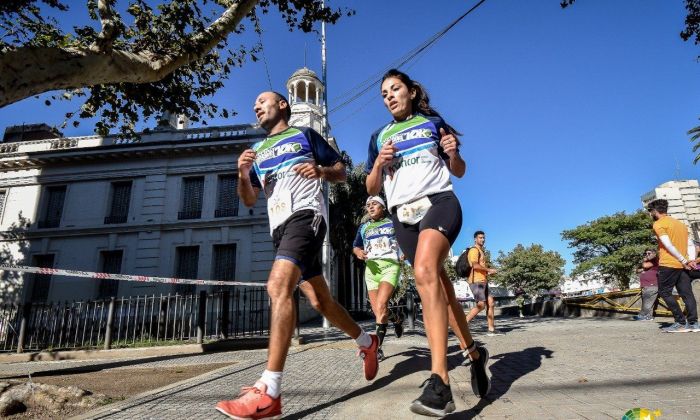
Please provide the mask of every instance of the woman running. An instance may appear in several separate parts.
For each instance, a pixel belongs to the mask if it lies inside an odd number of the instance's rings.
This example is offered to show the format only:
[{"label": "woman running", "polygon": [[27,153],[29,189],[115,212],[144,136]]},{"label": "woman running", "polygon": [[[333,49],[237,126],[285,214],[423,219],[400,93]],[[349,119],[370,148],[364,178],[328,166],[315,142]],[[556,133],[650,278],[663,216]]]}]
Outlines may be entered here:
[{"label": "woman running", "polygon": [[490,390],[490,380],[485,372],[489,354],[484,347],[477,347],[470,334],[464,313],[456,300],[453,287],[443,268],[443,263],[460,230],[462,222],[461,206],[453,191],[450,174],[462,178],[467,167],[459,152],[458,133],[430,106],[428,96],[423,87],[403,72],[393,69],[384,74],[381,86],[381,95],[393,120],[375,132],[370,140],[366,169],[368,173],[366,184],[368,193],[375,196],[384,187],[399,246],[414,269],[416,284],[423,308],[423,315],[428,342],[431,352],[431,375],[424,383],[423,393],[410,405],[411,411],[422,415],[443,416],[455,410],[448,377],[447,358],[448,318],[455,332],[466,345],[466,350],[471,360],[472,389],[477,396],[484,397]]},{"label": "woman running", "polygon": [[[384,200],[378,196],[370,196],[366,201],[366,209],[370,219],[359,227],[353,246],[353,253],[359,259],[365,261],[365,281],[369,298],[376,321],[376,334],[379,340],[378,358],[383,360],[383,352],[381,348],[386,334],[390,314],[388,303],[399,281],[400,273],[399,248],[396,239],[392,221],[386,214]],[[393,323],[397,338],[401,337],[403,333],[402,320],[398,314],[393,314]]]}]

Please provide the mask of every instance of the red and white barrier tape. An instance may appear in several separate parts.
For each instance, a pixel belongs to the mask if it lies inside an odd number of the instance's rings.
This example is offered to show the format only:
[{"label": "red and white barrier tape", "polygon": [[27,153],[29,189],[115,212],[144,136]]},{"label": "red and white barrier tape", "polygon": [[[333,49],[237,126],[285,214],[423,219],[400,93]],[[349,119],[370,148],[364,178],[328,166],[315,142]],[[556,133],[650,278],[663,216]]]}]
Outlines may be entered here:
[{"label": "red and white barrier tape", "polygon": [[157,283],[178,284],[208,285],[219,286],[242,286],[265,287],[267,283],[259,282],[249,282],[227,281],[206,280],[171,278],[151,276],[139,275],[115,274],[63,269],[26,266],[20,266],[0,265],[0,271],[12,271],[33,273],[47,275],[55,275],[70,276],[97,279],[105,279],[129,281]]}]

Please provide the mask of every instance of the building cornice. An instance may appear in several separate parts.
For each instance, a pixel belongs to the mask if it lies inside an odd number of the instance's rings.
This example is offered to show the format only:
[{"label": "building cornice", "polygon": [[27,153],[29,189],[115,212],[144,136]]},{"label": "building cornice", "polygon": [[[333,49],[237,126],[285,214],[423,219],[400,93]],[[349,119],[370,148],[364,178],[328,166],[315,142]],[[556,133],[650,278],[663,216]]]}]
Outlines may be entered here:
[{"label": "building cornice", "polygon": [[151,136],[173,136],[167,139],[124,143],[120,143],[118,139],[95,136],[42,140],[1,144],[0,149],[0,170],[13,170],[39,168],[49,165],[59,165],[81,163],[94,163],[94,161],[107,159],[114,160],[184,156],[196,154],[226,152],[239,152],[253,141],[264,135],[252,126],[231,126],[206,129],[167,131],[156,133]]},{"label": "building cornice", "polygon": [[146,232],[155,231],[169,231],[189,229],[198,229],[228,227],[237,227],[249,225],[267,225],[268,221],[267,215],[256,215],[254,216],[235,216],[204,220],[186,220],[154,224],[130,224],[126,223],[118,225],[113,224],[87,228],[71,228],[65,227],[41,229],[33,228],[15,231],[0,231],[0,242],[9,242],[49,238],[53,239],[65,237],[75,237]]},{"label": "building cornice", "polygon": [[0,179],[0,188],[61,183],[66,183],[80,181],[113,180],[124,179],[132,179],[155,175],[178,175],[197,174],[204,173],[208,174],[215,173],[237,173],[237,167],[230,162],[226,162],[218,164],[199,165],[165,166],[158,166],[145,168],[89,171],[76,174],[64,174],[48,175],[42,174],[19,177]]}]

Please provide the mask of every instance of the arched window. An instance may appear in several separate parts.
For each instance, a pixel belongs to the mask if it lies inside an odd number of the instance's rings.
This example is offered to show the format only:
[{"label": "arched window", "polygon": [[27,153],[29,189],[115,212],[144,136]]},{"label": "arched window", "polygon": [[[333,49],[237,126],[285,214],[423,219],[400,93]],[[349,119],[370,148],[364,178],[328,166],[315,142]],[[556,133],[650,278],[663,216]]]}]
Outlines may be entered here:
[{"label": "arched window", "polygon": [[317,88],[315,84],[311,83],[310,85],[309,83],[308,95],[307,102],[310,102],[316,105],[319,105],[316,101],[317,95],[317,91],[316,93]]},{"label": "arched window", "polygon": [[300,81],[298,82],[297,82],[295,87],[296,91],[296,98],[295,102],[306,102],[306,85],[304,81]]}]

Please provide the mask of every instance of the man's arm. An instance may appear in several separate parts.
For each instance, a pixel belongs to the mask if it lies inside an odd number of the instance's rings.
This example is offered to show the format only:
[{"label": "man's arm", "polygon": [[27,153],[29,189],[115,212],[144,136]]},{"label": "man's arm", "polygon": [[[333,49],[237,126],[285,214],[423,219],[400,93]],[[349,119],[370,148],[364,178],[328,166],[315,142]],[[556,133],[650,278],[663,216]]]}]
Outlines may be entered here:
[{"label": "man's arm", "polygon": [[688,267],[689,262],[675,247],[667,234],[659,236],[659,240],[667,251],[675,258],[685,267]]},{"label": "man's arm", "polygon": [[257,153],[251,149],[247,149],[240,154],[238,161],[238,176],[237,191],[239,196],[247,207],[253,207],[255,204],[261,188],[252,185],[250,174]]},{"label": "man's arm", "polygon": [[339,161],[331,166],[327,167],[320,167],[321,174],[321,178],[329,182],[334,183],[345,182],[347,178],[347,174],[346,167],[344,163]]},{"label": "man's arm", "polygon": [[295,171],[305,178],[310,179],[324,179],[329,182],[336,183],[345,181],[347,176],[344,162],[337,162],[331,166],[324,167],[307,162],[293,166]]},{"label": "man's arm", "polygon": [[249,207],[253,207],[257,201],[258,196],[261,188],[253,187],[250,179],[249,174],[239,172],[239,179],[237,185],[237,189],[239,197],[241,198],[245,206]]},{"label": "man's arm", "polygon": [[488,267],[479,263],[479,258],[480,254],[477,254],[477,258],[473,262],[470,258],[470,264],[473,270],[475,270],[481,272],[485,274],[494,274],[498,271],[497,270],[488,268]]}]

